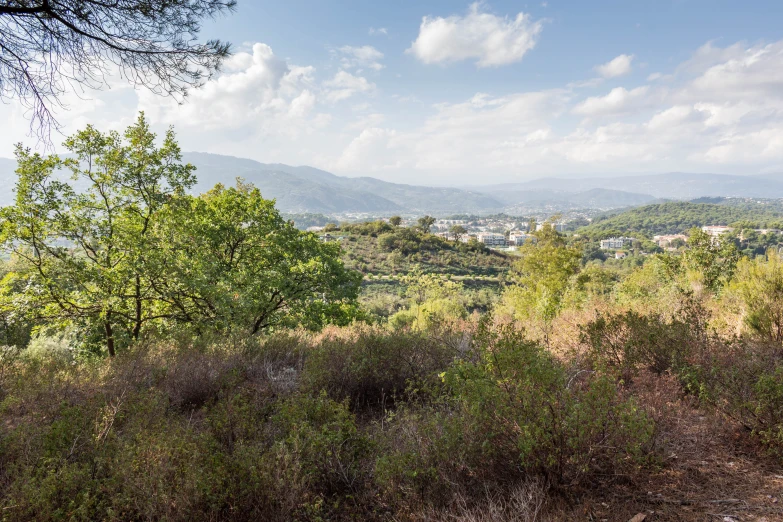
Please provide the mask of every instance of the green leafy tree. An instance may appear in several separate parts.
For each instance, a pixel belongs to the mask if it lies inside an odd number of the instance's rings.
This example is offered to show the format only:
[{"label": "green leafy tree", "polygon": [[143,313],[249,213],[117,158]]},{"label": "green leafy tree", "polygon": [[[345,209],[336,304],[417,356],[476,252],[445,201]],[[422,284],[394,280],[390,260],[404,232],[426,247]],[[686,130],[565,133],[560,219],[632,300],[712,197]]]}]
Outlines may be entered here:
[{"label": "green leafy tree", "polygon": [[[315,328],[327,322],[346,322],[355,317],[360,275],[343,268],[339,245],[322,243],[315,235],[302,232],[276,212],[273,201],[263,199],[258,190],[240,183],[235,190],[218,187],[198,199],[184,194],[195,182],[193,166],[182,164],[180,150],[170,129],[159,147],[143,115],[123,133],[101,133],[91,126],[67,139],[64,145],[75,157],[42,156],[18,147],[17,203],[2,210],[2,243],[12,253],[13,262],[0,283],[0,317],[51,327],[75,329],[86,346],[103,345],[110,356],[146,332],[159,332],[183,323],[198,330],[243,329],[254,334],[277,324],[300,324]],[[71,183],[63,180],[65,171],[71,173]]]},{"label": "green leafy tree", "polygon": [[468,233],[468,231],[464,226],[460,225],[455,225],[450,228],[450,233],[454,235],[455,239],[455,240],[459,242],[464,235]]},{"label": "green leafy tree", "polygon": [[429,233],[432,226],[437,219],[429,215],[425,215],[418,219],[418,228],[424,233]]},{"label": "green leafy tree", "polygon": [[395,227],[396,227],[400,226],[402,222],[402,218],[399,216],[391,216],[393,217],[389,218],[389,223]]},{"label": "green leafy tree", "polygon": [[736,268],[740,255],[734,243],[729,238],[723,237],[714,238],[700,229],[691,229],[687,244],[688,248],[682,256],[683,267],[697,280],[702,282],[706,288],[712,291],[717,291],[730,280]]},{"label": "green leafy tree", "polygon": [[467,312],[463,303],[464,287],[462,283],[445,279],[438,274],[424,274],[419,267],[400,279],[402,284],[406,289],[405,294],[409,301],[408,309],[397,313],[391,319],[391,324],[398,327],[403,326],[412,326],[418,328],[425,328],[451,317],[463,317]]},{"label": "green leafy tree", "polygon": [[[64,147],[75,156],[65,160],[55,155],[45,157],[18,146],[16,151],[18,181],[15,205],[3,209],[2,241],[22,263],[23,270],[10,279],[25,281],[23,292],[3,301],[1,306],[22,308],[28,315],[64,326],[76,325],[92,333],[100,331],[109,354],[114,356],[117,336],[137,338],[145,324],[156,317],[150,305],[152,288],[144,272],[151,269],[147,262],[148,238],[162,209],[194,183],[193,166],[180,164],[181,154],[172,130],[168,131],[159,149],[144,117],[141,113],[136,122],[121,135],[116,132],[102,133],[90,126],[67,139]],[[62,180],[62,171],[71,171],[72,184]]]},{"label": "green leafy tree", "polygon": [[341,250],[338,244],[321,242],[315,235],[302,233],[282,218],[274,206],[274,201],[263,199],[259,190],[240,181],[235,188],[216,187],[199,198],[182,198],[168,208],[156,233],[156,265],[166,266],[152,281],[162,301],[160,315],[203,329],[225,330],[237,328],[254,334],[276,325],[304,325],[315,329],[328,322],[346,322],[352,320],[362,274],[347,270],[339,259]]},{"label": "green leafy tree", "polygon": [[559,312],[569,284],[569,279],[578,272],[581,265],[582,253],[579,248],[567,245],[565,238],[548,223],[540,231],[535,232],[536,242],[524,245],[520,250],[522,256],[512,269],[511,278],[515,284],[510,286],[504,291],[503,300],[515,317],[522,319],[534,319],[538,321],[543,331],[544,340],[548,342],[552,322]]},{"label": "green leafy tree", "polygon": [[730,285],[730,294],[739,298],[743,320],[746,325],[752,332],[766,339],[779,343],[783,342],[783,260],[776,251],[770,250],[766,257],[758,257],[753,260],[744,258],[738,263],[735,278]]}]

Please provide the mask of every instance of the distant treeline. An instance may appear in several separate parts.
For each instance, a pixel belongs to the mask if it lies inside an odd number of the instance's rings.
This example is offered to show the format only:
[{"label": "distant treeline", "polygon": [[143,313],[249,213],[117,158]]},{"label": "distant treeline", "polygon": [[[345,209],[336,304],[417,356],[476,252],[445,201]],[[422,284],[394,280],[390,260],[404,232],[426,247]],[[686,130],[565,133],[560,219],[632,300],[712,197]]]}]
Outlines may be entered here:
[{"label": "distant treeline", "polygon": [[648,205],[628,210],[619,214],[597,216],[590,225],[582,228],[577,231],[582,235],[594,238],[633,234],[648,237],[659,234],[672,234],[684,232],[692,228],[708,225],[730,225],[742,222],[746,225],[751,224],[758,228],[783,228],[783,203],[777,201],[760,203],[743,201],[735,203],[727,200],[719,204],[684,202],[672,202]]}]

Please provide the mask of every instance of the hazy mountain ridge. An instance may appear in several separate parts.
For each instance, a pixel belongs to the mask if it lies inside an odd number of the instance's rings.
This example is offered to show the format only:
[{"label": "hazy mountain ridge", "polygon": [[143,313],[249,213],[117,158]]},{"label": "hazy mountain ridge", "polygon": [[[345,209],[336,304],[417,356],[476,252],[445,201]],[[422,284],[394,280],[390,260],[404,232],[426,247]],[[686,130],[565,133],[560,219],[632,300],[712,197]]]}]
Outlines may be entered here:
[{"label": "hazy mountain ridge", "polygon": [[[561,206],[565,208],[586,208],[607,209],[631,207],[653,203],[657,199],[688,200],[703,197],[738,197],[783,198],[783,174],[776,173],[752,176],[674,173],[622,177],[566,178],[543,178],[525,182],[454,188],[421,186],[393,183],[370,177],[342,177],[314,167],[261,163],[250,159],[199,152],[183,153],[183,160],[196,165],[198,182],[193,192],[200,193],[210,189],[216,184],[233,185],[238,176],[256,185],[265,197],[276,199],[278,207],[282,212],[335,214],[340,213],[432,213],[495,212],[512,209],[516,206]],[[13,159],[0,158],[0,183],[7,189],[0,192],[0,205],[12,204],[16,163]]]},{"label": "hazy mountain ridge", "polygon": [[[520,183],[507,183],[480,187],[482,191],[490,194],[498,192],[529,192],[539,190],[553,190],[552,187],[568,186],[570,192],[576,193],[599,189],[605,189],[651,196],[655,198],[686,200],[702,197],[720,196],[727,197],[746,197],[783,198],[783,174],[769,174],[754,176],[700,173],[684,173],[672,172],[670,173],[616,177],[569,178],[542,178]],[[470,187],[477,191],[479,187]]]},{"label": "hazy mountain ridge", "polygon": [[286,212],[399,212],[406,211],[443,212],[463,210],[474,211],[486,211],[499,209],[503,206],[501,202],[486,194],[458,189],[408,185],[392,183],[369,177],[350,178],[338,176],[322,170],[306,166],[297,167],[280,164],[266,164],[247,159],[203,153],[185,153],[183,159],[197,166],[198,183],[196,190],[201,193],[218,183],[231,184],[238,175],[259,188],[264,196],[277,199],[278,208]]},{"label": "hazy mountain ridge", "polygon": [[507,206],[511,206],[523,204],[566,204],[572,206],[587,208],[614,208],[639,205],[649,203],[657,198],[650,195],[603,188],[594,188],[584,191],[574,192],[570,191],[547,189],[520,189],[514,184],[493,186],[486,188],[476,188],[475,190],[488,194],[498,199]]}]

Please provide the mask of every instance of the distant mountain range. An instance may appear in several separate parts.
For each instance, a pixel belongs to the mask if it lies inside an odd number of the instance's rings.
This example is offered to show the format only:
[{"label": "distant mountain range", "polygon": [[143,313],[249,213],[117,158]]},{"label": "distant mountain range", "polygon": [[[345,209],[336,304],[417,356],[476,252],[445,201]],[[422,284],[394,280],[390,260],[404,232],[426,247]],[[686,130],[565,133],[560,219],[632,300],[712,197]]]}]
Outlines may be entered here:
[{"label": "distant mountain range", "polygon": [[295,167],[279,164],[264,164],[250,160],[205,153],[185,153],[183,159],[197,167],[198,184],[196,190],[201,193],[218,183],[233,184],[235,177],[241,177],[258,187],[266,198],[276,198],[278,208],[284,212],[306,212],[327,213],[360,212],[387,213],[392,212],[476,212],[500,209],[504,205],[494,198],[476,191],[408,185],[391,183],[368,177],[351,178],[338,176],[312,167]]},{"label": "distant mountain range", "polygon": [[783,198],[783,174],[768,174],[752,176],[698,173],[672,173],[615,177],[569,178],[542,178],[526,182],[477,187],[465,187],[490,194],[499,193],[528,193],[539,190],[551,191],[555,188],[567,187],[568,192],[579,193],[597,189],[610,189],[614,191],[654,197],[652,198],[687,200],[703,197],[740,197]]},{"label": "distant mountain range", "polygon": [[[562,178],[543,178],[525,182],[490,185],[477,185],[458,188],[431,187],[392,183],[369,177],[352,178],[339,176],[312,167],[262,163],[248,159],[205,153],[184,153],[184,160],[197,166],[198,183],[194,190],[199,193],[208,190],[218,183],[233,185],[237,176],[257,186],[265,197],[276,199],[278,208],[286,213],[302,213],[307,212],[329,214],[360,212],[381,214],[402,213],[464,213],[497,212],[520,206],[553,206],[607,209],[636,206],[650,203],[657,199],[688,200],[701,197],[740,197],[783,198],[783,174],[768,174],[755,176],[673,173],[619,177],[600,177],[576,179]],[[13,202],[12,188],[16,180],[14,160],[0,158],[0,206]]]},{"label": "distant mountain range", "polygon": [[[521,188],[520,184],[503,184],[483,187],[474,187],[473,190],[490,195],[502,202],[505,207],[524,206],[529,207],[560,206],[564,207],[608,209],[642,205],[657,199],[650,195],[603,188],[593,188],[583,191],[572,192],[570,191],[539,188]],[[561,182],[558,186],[564,186]]]}]

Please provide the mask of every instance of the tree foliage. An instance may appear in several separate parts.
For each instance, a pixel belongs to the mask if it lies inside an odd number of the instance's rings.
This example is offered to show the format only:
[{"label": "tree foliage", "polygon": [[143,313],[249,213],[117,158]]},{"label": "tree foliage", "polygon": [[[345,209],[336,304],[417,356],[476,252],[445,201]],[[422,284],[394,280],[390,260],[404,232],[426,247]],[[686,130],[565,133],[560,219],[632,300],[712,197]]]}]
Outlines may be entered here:
[{"label": "tree foliage", "polygon": [[515,283],[504,292],[504,300],[517,317],[533,317],[541,321],[545,338],[549,335],[549,327],[561,308],[562,302],[568,288],[570,278],[579,271],[583,252],[575,246],[568,246],[564,236],[556,231],[550,224],[545,224],[542,230],[535,232],[536,241],[525,244],[521,249],[521,258],[512,269],[511,278]]},{"label": "tree foliage", "polygon": [[122,77],[136,86],[143,86],[158,94],[180,97],[191,87],[199,86],[214,73],[229,54],[231,46],[216,39],[200,44],[197,39],[202,20],[234,9],[236,0],[119,0],[108,2],[97,0],[25,0],[0,2],[0,98],[16,99],[31,110],[43,138],[50,125],[56,124],[52,109],[62,105],[62,97],[75,86],[98,88],[106,83],[105,77],[116,69]]},{"label": "tree foliage", "polygon": [[460,225],[455,225],[449,228],[449,232],[454,236],[456,241],[460,241],[463,236],[469,232],[464,226]]},{"label": "tree foliage", "polygon": [[240,182],[235,189],[219,185],[199,198],[184,198],[168,208],[157,231],[155,255],[160,259],[155,263],[166,267],[152,283],[160,297],[163,315],[179,322],[220,330],[238,327],[252,334],[281,323],[320,327],[326,322],[343,320],[357,296],[361,275],[346,271],[339,259],[340,247],[334,243],[323,243],[314,234],[303,234],[278,214],[273,201],[264,199],[258,189]]},{"label": "tree foliage", "polygon": [[[109,354],[114,355],[116,336],[125,334],[137,338],[144,324],[153,318],[148,302],[152,299],[150,281],[141,274],[151,269],[145,262],[149,235],[160,211],[175,196],[181,196],[195,181],[192,174],[194,166],[180,164],[181,154],[172,131],[167,132],[162,146],[158,149],[143,114],[122,136],[118,132],[101,133],[91,125],[66,140],[64,147],[76,157],[63,160],[55,155],[48,157],[17,147],[18,175],[16,205],[3,209],[3,240],[13,253],[26,262],[26,270],[10,277],[25,279],[25,291],[5,306],[16,306],[39,318],[101,329]],[[62,180],[62,170],[70,171],[73,184]]]},{"label": "tree foliage", "polygon": [[419,218],[417,222],[419,227],[421,231],[425,233],[429,233],[432,226],[435,222],[436,218],[426,215]]},{"label": "tree foliage", "polygon": [[672,202],[647,205],[615,214],[596,216],[590,225],[577,230],[581,235],[596,238],[633,234],[651,237],[657,234],[674,234],[681,233],[693,228],[708,225],[734,225],[739,222],[744,222],[752,228],[779,228],[783,220],[783,207],[776,201],[755,202],[725,200],[718,204],[712,203]]},{"label": "tree foliage", "polygon": [[682,257],[682,263],[685,269],[691,271],[694,277],[702,282],[709,290],[716,291],[730,280],[733,274],[740,256],[733,242],[728,238],[715,238],[699,229],[694,229],[690,231],[687,243],[687,248]]},{"label": "tree foliage", "polygon": [[[183,165],[173,131],[168,130],[160,148],[143,115],[121,135],[115,132],[102,133],[90,126],[66,140],[65,146],[76,157],[63,160],[55,155],[46,157],[17,148],[18,174],[16,205],[3,209],[2,242],[20,262],[2,281],[0,309],[59,327],[71,326],[83,331],[85,341],[101,339],[109,354],[114,356],[117,343],[124,345],[148,331],[184,324],[200,330],[241,328],[253,334],[284,320],[310,326],[345,318],[358,292],[359,276],[343,269],[337,246],[321,243],[316,236],[299,231],[276,212],[272,201],[263,200],[258,190],[240,183],[236,190],[219,187],[199,198],[184,194],[195,182],[193,165]],[[63,171],[71,172],[71,183],[63,179]]]},{"label": "tree foliage", "polygon": [[744,322],[753,333],[765,339],[779,343],[783,342],[783,260],[776,251],[770,250],[766,257],[758,257],[753,260],[744,258],[738,262],[736,276],[730,287],[730,291],[739,298]]}]

